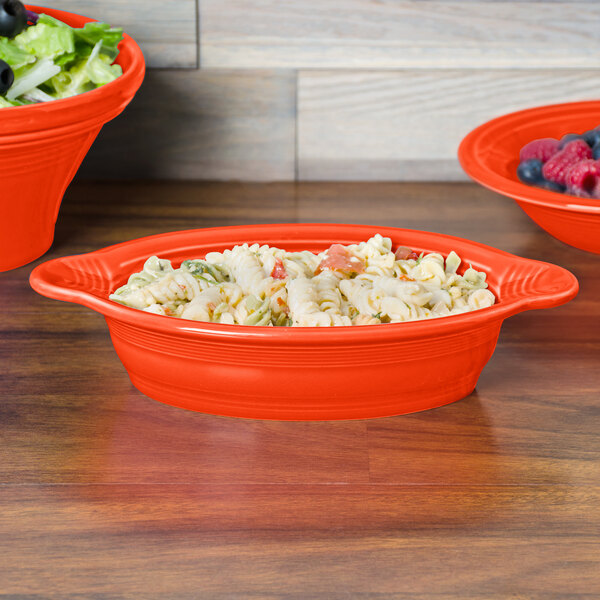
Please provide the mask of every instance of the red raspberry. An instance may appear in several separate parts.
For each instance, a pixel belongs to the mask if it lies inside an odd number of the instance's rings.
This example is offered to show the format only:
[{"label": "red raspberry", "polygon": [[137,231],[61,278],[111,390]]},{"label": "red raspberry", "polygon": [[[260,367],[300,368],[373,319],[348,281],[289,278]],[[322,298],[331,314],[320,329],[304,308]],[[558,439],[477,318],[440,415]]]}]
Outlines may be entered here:
[{"label": "red raspberry", "polygon": [[559,140],[552,138],[542,138],[530,142],[524,146],[522,148],[520,152],[520,162],[532,159],[539,159],[544,163],[555,154],[559,151]]},{"label": "red raspberry", "polygon": [[564,185],[566,184],[566,175],[569,168],[579,161],[592,158],[592,151],[586,142],[581,139],[577,139],[567,144],[564,148],[549,159],[544,165],[542,171],[543,175],[546,180],[558,183]]},{"label": "red raspberry", "polygon": [[586,159],[579,162],[570,167],[567,171],[565,181],[567,188],[567,192],[576,196],[590,198],[600,187],[600,161]]}]

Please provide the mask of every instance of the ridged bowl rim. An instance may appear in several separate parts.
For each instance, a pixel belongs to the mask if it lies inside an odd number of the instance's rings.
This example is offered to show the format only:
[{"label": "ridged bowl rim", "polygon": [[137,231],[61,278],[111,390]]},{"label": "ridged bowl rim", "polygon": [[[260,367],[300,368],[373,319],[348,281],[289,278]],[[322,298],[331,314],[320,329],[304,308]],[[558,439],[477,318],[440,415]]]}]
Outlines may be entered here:
[{"label": "ridged bowl rim", "polygon": [[[379,226],[319,223],[245,225],[188,230],[147,236],[107,247],[90,253],[57,258],[38,265],[30,274],[30,283],[34,290],[47,297],[80,304],[105,316],[140,328],[176,336],[209,338],[221,340],[291,344],[331,344],[383,342],[462,332],[487,325],[528,309],[553,307],[568,302],[578,291],[578,281],[568,270],[553,264],[524,258],[475,242],[452,236],[430,232]],[[448,252],[453,248],[463,260],[487,271],[493,292],[500,297],[498,303],[491,307],[459,315],[411,322],[354,327],[313,328],[277,327],[257,327],[199,322],[152,314],[118,304],[108,299],[107,288],[111,291],[126,281],[128,275],[141,267],[146,258],[154,254],[167,257],[195,258],[186,254],[194,245],[222,249],[244,242],[270,243],[285,248],[285,241],[310,249],[326,248],[330,243],[352,243],[368,239],[369,233],[391,237],[396,246],[402,241],[418,250]],[[489,267],[496,265],[497,272],[489,273]]]}]

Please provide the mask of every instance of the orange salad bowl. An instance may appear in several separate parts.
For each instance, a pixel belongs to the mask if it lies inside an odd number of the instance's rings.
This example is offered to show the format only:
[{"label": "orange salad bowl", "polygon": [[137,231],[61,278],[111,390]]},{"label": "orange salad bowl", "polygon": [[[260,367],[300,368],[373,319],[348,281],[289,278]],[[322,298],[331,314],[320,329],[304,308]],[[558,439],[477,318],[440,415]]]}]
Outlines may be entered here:
[{"label": "orange salad bowl", "polygon": [[[296,420],[354,419],[397,415],[433,408],[461,399],[472,392],[482,370],[494,351],[503,319],[522,311],[561,305],[575,296],[579,287],[575,276],[557,265],[522,258],[474,242],[435,233],[374,226],[317,224],[281,224],[213,228],[156,235],[119,244],[91,253],[55,259],[35,267],[29,282],[41,295],[86,306],[104,315],[115,348],[133,383],[145,395],[168,404],[212,414],[265,419]],[[187,258],[202,258],[209,252],[223,250],[245,242],[267,244],[291,251],[323,251],[334,242],[348,244],[366,240],[377,232],[392,239],[394,246],[405,245],[418,251],[448,253],[454,249],[467,265],[486,272],[489,285],[497,300],[494,306],[463,314],[411,322],[329,328],[245,326],[194,321],[158,315],[123,306],[108,299],[109,294],[124,283],[153,254],[177,264]]]},{"label": "orange salad bowl", "polygon": [[458,158],[465,172],[474,180],[487,188],[514,199],[532,220],[554,237],[572,246],[594,253],[600,253],[600,200],[583,198],[547,190],[522,183],[517,176],[520,149],[526,144],[536,139],[549,137],[559,139],[567,133],[583,133],[600,125],[600,101],[588,101],[545,106],[518,111],[489,121],[470,132],[462,141],[458,150]]},{"label": "orange salad bowl", "polygon": [[[146,69],[141,49],[130,36],[124,34],[116,61],[122,68],[123,74],[113,81],[96,89],[73,97],[31,105],[0,108],[0,175],[2,182],[0,233],[0,271],[7,271],[28,263],[45,253],[52,244],[55,224],[63,195],[102,126],[123,111],[141,85]],[[27,5],[29,10],[50,15],[74,27],[80,27],[92,19],[62,11]]]}]

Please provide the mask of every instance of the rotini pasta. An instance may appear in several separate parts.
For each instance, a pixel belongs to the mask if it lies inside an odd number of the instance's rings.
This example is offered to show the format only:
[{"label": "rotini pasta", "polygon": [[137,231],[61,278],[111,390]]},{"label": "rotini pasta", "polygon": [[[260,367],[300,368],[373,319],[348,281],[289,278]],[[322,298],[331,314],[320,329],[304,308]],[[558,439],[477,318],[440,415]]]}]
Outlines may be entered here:
[{"label": "rotini pasta", "polygon": [[151,313],[193,320],[238,325],[311,327],[345,326],[403,322],[459,314],[492,306],[496,299],[486,283],[486,274],[469,266],[460,274],[461,258],[453,251],[445,258],[439,253],[420,254],[404,247],[393,251],[391,239],[377,234],[366,241],[346,246],[335,244],[321,253],[289,252],[279,248],[256,244],[245,244],[219,252],[211,252],[203,259],[185,260],[178,269],[170,261],[153,256],[148,259],[141,272],[132,274],[127,283],[110,295],[111,300]]}]

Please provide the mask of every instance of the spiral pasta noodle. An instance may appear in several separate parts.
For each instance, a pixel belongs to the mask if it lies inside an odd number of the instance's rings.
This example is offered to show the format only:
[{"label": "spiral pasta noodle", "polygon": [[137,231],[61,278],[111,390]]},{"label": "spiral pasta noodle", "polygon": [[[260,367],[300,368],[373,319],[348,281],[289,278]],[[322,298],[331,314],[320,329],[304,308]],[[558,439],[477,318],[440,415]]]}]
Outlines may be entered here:
[{"label": "spiral pasta noodle", "polygon": [[437,252],[421,253],[403,247],[393,250],[391,239],[377,234],[368,240],[345,246],[337,243],[319,254],[308,251],[292,252],[266,245],[244,244],[219,252],[210,252],[203,258],[184,260],[177,269],[167,260],[153,256],[146,261],[141,271],[132,274],[126,283],[108,297],[115,302],[158,315],[233,325],[312,327],[357,326],[396,323],[449,316],[490,307],[495,303],[495,296],[488,288],[485,274],[468,265],[461,269],[462,261],[454,251],[446,257]]}]

